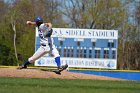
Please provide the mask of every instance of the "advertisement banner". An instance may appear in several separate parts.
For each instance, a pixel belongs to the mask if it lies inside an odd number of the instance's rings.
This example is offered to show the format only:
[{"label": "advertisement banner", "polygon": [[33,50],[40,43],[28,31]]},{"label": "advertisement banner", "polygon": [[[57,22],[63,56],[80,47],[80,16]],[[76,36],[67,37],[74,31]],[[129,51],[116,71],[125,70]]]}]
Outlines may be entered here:
[{"label": "advertisement banner", "polygon": [[[84,59],[78,58],[69,58],[71,59],[65,58],[61,58],[61,63],[62,65],[66,63],[70,66],[68,67],[83,68],[105,68],[112,69],[116,69],[116,64],[117,66],[116,61],[117,60],[102,59],[90,59],[82,58]],[[35,64],[35,66],[56,66],[56,63],[52,57],[43,57],[39,59],[38,59]]]}]

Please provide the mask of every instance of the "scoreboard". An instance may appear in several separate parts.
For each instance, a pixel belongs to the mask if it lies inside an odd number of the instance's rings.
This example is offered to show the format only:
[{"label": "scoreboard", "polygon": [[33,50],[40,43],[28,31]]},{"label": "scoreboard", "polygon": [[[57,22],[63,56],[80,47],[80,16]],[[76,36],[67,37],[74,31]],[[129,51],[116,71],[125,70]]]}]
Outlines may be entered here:
[{"label": "scoreboard", "polygon": [[[59,53],[61,57],[61,64],[65,64],[66,63],[70,66],[68,67],[85,68],[101,68],[112,69],[116,69],[117,67],[117,56],[118,38],[118,31],[116,30],[111,30],[93,29],[81,29],[63,28],[53,28],[53,32],[52,36],[54,40],[54,43],[59,52]],[[54,58],[50,55],[47,54],[35,61],[35,66],[56,66],[56,64]],[[36,29],[36,35],[35,52],[40,46],[38,31],[36,27]]]}]

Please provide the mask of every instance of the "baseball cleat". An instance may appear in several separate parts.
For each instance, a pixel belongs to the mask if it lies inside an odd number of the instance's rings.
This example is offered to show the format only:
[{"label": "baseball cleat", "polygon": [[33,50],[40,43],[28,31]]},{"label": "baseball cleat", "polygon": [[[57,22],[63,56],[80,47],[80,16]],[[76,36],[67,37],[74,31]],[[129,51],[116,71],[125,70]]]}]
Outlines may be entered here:
[{"label": "baseball cleat", "polygon": [[27,66],[20,66],[16,69],[27,69]]},{"label": "baseball cleat", "polygon": [[66,65],[59,67],[58,66],[58,70],[53,70],[53,72],[55,72],[57,74],[61,75],[61,72],[66,69],[67,69],[68,65],[66,63]]},{"label": "baseball cleat", "polygon": [[62,71],[66,69],[67,69],[68,65],[66,64],[59,69],[61,71]]},{"label": "baseball cleat", "polygon": [[68,66],[66,63],[65,65],[64,65],[60,67],[58,67],[58,69],[60,72],[66,69]]}]

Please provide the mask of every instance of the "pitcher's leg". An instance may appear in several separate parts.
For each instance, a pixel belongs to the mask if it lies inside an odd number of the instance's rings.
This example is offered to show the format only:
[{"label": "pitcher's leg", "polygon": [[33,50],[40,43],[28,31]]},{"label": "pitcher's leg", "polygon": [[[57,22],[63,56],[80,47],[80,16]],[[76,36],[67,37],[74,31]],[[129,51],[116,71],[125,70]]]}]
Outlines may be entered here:
[{"label": "pitcher's leg", "polygon": [[61,66],[60,57],[58,50],[54,47],[53,46],[52,55],[54,56],[56,64],[57,64],[57,67],[60,67]]},{"label": "pitcher's leg", "polygon": [[34,53],[34,55],[24,62],[24,64],[20,67],[18,68],[20,69],[27,68],[27,65],[32,64],[30,63],[36,62],[34,61],[38,59],[47,53],[44,49],[45,48],[41,47]]},{"label": "pitcher's leg", "polygon": [[60,58],[60,56],[56,57],[55,56],[55,61],[57,65],[58,69],[61,65]]},{"label": "pitcher's leg", "polygon": [[56,64],[57,64],[58,69],[60,72],[64,70],[69,66],[66,64],[63,66],[61,66],[61,62],[60,57],[58,50],[54,47],[53,46],[52,55],[54,56]]},{"label": "pitcher's leg", "polygon": [[33,55],[34,56],[32,56],[27,60],[31,63],[36,62],[34,61],[38,59],[47,53],[41,46]]}]

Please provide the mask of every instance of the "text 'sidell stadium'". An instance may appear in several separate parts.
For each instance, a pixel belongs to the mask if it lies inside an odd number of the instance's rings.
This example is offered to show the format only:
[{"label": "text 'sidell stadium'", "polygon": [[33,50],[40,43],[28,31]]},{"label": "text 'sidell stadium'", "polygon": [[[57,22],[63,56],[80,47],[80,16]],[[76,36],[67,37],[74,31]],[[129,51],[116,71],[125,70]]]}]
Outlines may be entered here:
[{"label": "text 'sidell stadium'", "polygon": [[[61,60],[62,64],[66,63],[70,66],[69,67],[88,68],[103,68],[112,69],[116,69],[117,65],[117,57],[118,31],[116,30],[109,30],[91,29],[78,29],[60,28],[53,28],[53,33],[52,37],[54,38],[54,43],[57,49],[58,49],[61,56]],[[45,56],[39,59],[35,62],[35,66],[56,66],[56,64],[51,56],[52,55],[45,55]],[[35,43],[36,51],[39,46],[40,46],[39,39],[37,31],[37,27],[36,29],[36,45]]]}]

